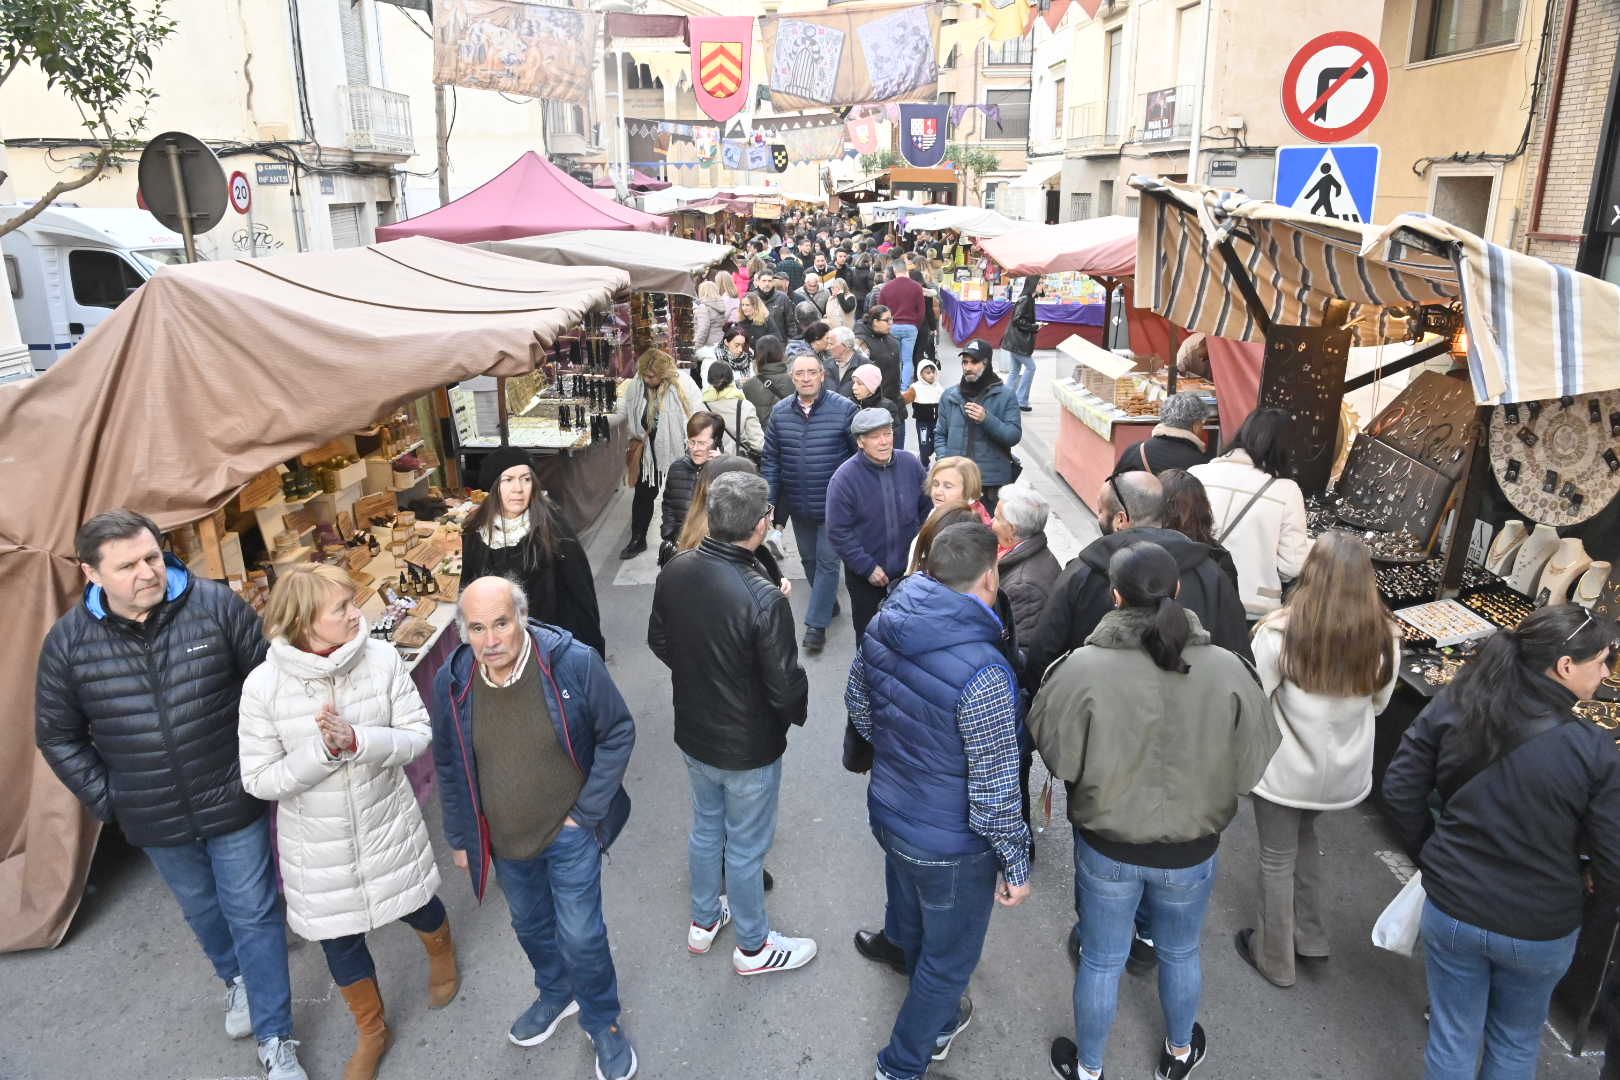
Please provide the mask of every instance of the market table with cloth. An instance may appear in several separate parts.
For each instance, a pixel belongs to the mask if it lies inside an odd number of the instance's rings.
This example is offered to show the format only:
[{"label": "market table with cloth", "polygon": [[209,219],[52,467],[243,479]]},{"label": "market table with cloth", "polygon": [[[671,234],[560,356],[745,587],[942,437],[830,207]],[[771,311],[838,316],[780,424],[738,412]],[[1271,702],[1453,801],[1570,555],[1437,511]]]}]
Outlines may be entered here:
[{"label": "market table with cloth", "polygon": [[[982,338],[999,347],[1015,303],[1010,300],[969,301],[963,299],[943,285],[939,292],[941,315],[940,324],[955,344],[961,345],[974,338]],[[1100,304],[1060,303],[1037,303],[1036,316],[1042,326],[1037,335],[1037,348],[1049,350],[1075,333],[1095,344],[1102,345],[1105,306]]]}]

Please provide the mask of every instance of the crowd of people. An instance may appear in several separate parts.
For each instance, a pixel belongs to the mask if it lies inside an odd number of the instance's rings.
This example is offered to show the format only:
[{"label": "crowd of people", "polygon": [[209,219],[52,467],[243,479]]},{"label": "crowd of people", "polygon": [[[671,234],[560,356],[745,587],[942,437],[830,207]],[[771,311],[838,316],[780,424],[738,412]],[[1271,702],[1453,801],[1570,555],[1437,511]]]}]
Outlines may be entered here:
[{"label": "crowd of people", "polygon": [[[1073,1029],[1050,1043],[1050,1070],[1062,1080],[1101,1078],[1123,974],[1156,967],[1165,1034],[1154,1076],[1183,1080],[1212,1052],[1202,1024],[1202,934],[1224,834],[1250,795],[1258,843],[1258,907],[1233,948],[1272,987],[1330,954],[1316,819],[1364,800],[1373,788],[1373,721],[1393,693],[1400,644],[1362,542],[1333,532],[1310,544],[1277,415],[1257,410],[1212,461],[1202,447],[1203,402],[1183,394],[1098,492],[1100,536],[1063,568],[1047,545],[1048,503],[1019,477],[1020,389],[999,381],[982,340],[962,348],[962,381],[927,401],[904,392],[939,379],[932,359],[910,375],[923,315],[912,289],[860,279],[848,251],[806,239],[772,264],[750,260],[732,291],[713,281],[719,314],[736,291],[741,321],[722,324],[702,393],[664,352],[644,354],[620,401],[633,434],[631,556],[643,549],[661,491],[660,560],[646,642],[671,675],[673,734],[690,786],[688,952],[705,955],[733,923],[732,968],[740,977],[788,973],[814,961],[819,943],[773,926],[765,901],[788,736],[809,719],[809,657],[822,652],[846,591],[856,649],[843,685],[845,768],[868,775],[867,819],[886,866],[882,928],[855,932],[854,949],[905,976],[908,988],[874,1068],[876,1080],[919,1080],[973,1021],[969,988],[993,911],[1030,895],[1032,761],[1064,785],[1075,859]],[[494,874],[537,991],[508,1029],[512,1044],[538,1046],[573,1015],[593,1042],[598,1080],[636,1076],[602,904],[601,862],[631,815],[625,777],[638,729],[604,660],[607,648],[586,552],[546,499],[530,458],[507,448],[488,457],[478,480],[488,495],[466,524],[456,648],[423,701],[395,648],[370,636],[348,575],[311,564],[280,573],[262,619],[221,584],[197,578],[164,549],[157,525],[129,509],[99,513],[78,530],[85,596],[46,637],[38,672],[37,741],[49,765],[100,821],[117,823],[158,869],[224,987],[226,1034],[254,1040],[269,1080],[303,1080],[293,1029],[285,928],[320,945],[357,1030],[345,1080],[374,1078],[393,1037],[366,934],[400,920],[421,936],[429,1006],[449,1006],[462,981],[436,860],[404,765],[431,748],[450,859],[482,899]],[[1432,1013],[1424,1074],[1431,1080],[1533,1076],[1551,989],[1571,961],[1587,887],[1620,885],[1620,763],[1609,735],[1573,715],[1616,660],[1616,625],[1575,606],[1543,608],[1494,638],[1408,730],[1384,780],[1384,798],[1429,890],[1422,923]],[[791,523],[809,590],[801,636],[771,534]],[[866,334],[813,320],[789,352],[795,292],[824,315],[848,292]],[[916,454],[901,447],[907,404],[934,408]]]}]

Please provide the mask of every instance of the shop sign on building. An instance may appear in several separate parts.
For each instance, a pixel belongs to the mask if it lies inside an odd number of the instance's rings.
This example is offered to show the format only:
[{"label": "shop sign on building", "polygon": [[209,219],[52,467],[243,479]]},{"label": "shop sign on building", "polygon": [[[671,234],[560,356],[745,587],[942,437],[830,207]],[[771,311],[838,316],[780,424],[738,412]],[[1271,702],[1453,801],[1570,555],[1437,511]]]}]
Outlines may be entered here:
[{"label": "shop sign on building", "polygon": [[1378,145],[1313,146],[1282,146],[1277,150],[1274,202],[1313,216],[1355,223],[1372,222],[1380,154]]},{"label": "shop sign on building", "polygon": [[1232,179],[1237,177],[1238,165],[1236,159],[1226,159],[1216,158],[1211,160],[1208,175],[1212,179]]}]

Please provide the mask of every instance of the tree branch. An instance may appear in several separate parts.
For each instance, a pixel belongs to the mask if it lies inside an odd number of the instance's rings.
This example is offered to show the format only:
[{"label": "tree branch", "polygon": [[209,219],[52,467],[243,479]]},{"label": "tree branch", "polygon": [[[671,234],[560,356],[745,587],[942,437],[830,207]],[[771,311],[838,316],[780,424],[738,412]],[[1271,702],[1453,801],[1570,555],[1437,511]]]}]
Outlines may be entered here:
[{"label": "tree branch", "polygon": [[48,208],[57,197],[86,186],[98,178],[110,160],[113,148],[109,131],[109,137],[90,169],[82,176],[70,181],[61,181],[52,186],[43,196],[11,220],[0,223],[0,237],[28,223]]}]

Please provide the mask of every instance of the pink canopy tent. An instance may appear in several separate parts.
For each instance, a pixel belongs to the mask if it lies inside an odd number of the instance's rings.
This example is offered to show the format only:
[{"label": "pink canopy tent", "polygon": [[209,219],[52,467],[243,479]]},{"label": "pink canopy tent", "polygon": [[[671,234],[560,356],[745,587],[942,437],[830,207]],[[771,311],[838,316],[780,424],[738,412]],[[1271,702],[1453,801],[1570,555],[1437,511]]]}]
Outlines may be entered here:
[{"label": "pink canopy tent", "polygon": [[[664,190],[672,186],[669,182],[654,177],[638,169],[631,169],[627,184],[630,190],[638,192],[647,192]],[[610,190],[615,188],[615,179],[611,175],[598,178],[592,184],[593,189]]]},{"label": "pink canopy tent", "polygon": [[470,193],[435,210],[376,230],[379,242],[420,235],[458,243],[509,239],[577,229],[660,232],[668,230],[668,220],[606,200],[530,150],[504,171]]}]

